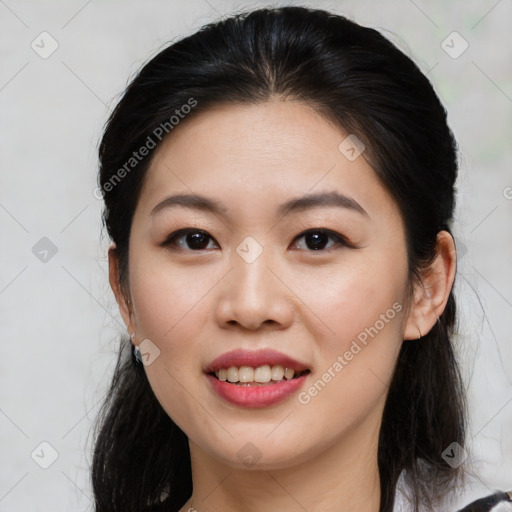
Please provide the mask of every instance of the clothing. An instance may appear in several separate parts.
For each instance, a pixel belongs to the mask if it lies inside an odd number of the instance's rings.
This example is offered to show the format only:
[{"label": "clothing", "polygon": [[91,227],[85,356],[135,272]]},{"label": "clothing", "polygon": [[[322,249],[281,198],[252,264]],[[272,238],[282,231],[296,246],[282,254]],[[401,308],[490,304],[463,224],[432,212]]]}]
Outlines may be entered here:
[{"label": "clothing", "polygon": [[[458,512],[512,512],[512,501],[508,500],[506,493],[500,491],[496,493],[485,496],[469,503],[462,508],[456,509],[446,509],[430,512],[446,512],[450,510]],[[394,512],[411,512],[410,503],[401,496],[397,496]]]},{"label": "clothing", "polygon": [[[482,498],[472,501],[461,508],[456,509],[450,508],[429,512],[446,512],[450,510],[458,512],[512,512],[512,497],[510,501],[505,492],[500,491],[495,493],[487,495]],[[398,495],[395,504],[394,512],[410,512],[411,510],[409,502],[400,495]]]},{"label": "clothing", "polygon": [[506,492],[499,491],[498,492],[472,502],[460,510],[459,512],[491,512],[489,511],[498,512],[501,510],[507,510],[512,510],[512,495],[509,496]]},{"label": "clothing", "polygon": [[[456,489],[451,495],[446,497],[442,503],[434,510],[421,507],[420,512],[512,512],[512,492],[506,492],[495,490],[487,486],[479,479],[468,476],[464,487]],[[404,472],[400,477],[397,483],[395,500],[393,512],[411,512],[412,509],[409,491],[405,483]]]}]

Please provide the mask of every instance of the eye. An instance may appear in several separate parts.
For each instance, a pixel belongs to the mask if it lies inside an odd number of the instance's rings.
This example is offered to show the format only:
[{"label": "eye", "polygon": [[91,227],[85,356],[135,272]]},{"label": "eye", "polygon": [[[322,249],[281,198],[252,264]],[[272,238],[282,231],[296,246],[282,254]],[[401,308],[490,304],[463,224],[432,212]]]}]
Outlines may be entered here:
[{"label": "eye", "polygon": [[[307,250],[312,251],[324,251],[329,249],[336,245],[350,247],[355,247],[343,235],[326,229],[318,228],[314,228],[300,234],[294,240],[304,239]],[[198,251],[215,248],[208,245],[209,241],[214,239],[206,232],[201,230],[190,228],[186,228],[177,231],[168,236],[161,246],[166,247],[172,246],[184,249],[189,249],[194,251]],[[334,242],[329,245],[329,239]],[[300,248],[304,249],[304,245]]]},{"label": "eye", "polygon": [[208,249],[213,247],[208,247],[208,241],[213,238],[206,232],[201,230],[188,228],[189,229],[182,229],[171,234],[161,245],[166,247],[169,246],[177,246],[183,249],[191,249],[196,251]]},{"label": "eye", "polygon": [[319,251],[326,250],[326,245],[329,243],[329,239],[334,240],[334,243],[327,247],[329,249],[336,245],[353,247],[344,236],[326,229],[317,228],[311,229],[297,236],[295,240],[304,239],[306,247],[311,251]]}]

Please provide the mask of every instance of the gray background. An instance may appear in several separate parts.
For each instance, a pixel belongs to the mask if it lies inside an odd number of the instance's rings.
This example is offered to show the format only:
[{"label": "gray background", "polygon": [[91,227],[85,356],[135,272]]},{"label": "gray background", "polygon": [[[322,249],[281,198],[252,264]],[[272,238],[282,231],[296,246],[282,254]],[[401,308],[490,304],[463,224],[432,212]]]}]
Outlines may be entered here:
[{"label": "gray background", "polygon": [[[159,1],[30,1],[0,0],[1,65],[0,70],[1,181],[0,192],[0,221],[1,237],[0,296],[2,356],[0,360],[0,511],[83,511],[92,509],[89,473],[92,422],[111,377],[119,335],[125,331],[108,285],[106,251],[109,242],[101,232],[101,202],[95,198],[98,139],[107,116],[133,73],[165,43],[187,34],[222,15],[246,7],[272,4],[215,0]],[[446,1],[407,0],[363,1],[301,3],[331,9],[380,30],[412,58],[429,77],[449,113],[449,122],[460,145],[460,172],[455,232],[459,247],[459,266],[456,284],[461,315],[458,345],[469,392],[471,419],[469,468],[476,472],[481,489],[468,488],[462,501],[496,487],[512,488],[512,245],[511,241],[512,197],[512,79],[512,0]],[[51,49],[52,38],[59,47],[49,56],[43,54]],[[464,39],[470,47],[454,58],[463,49]],[[59,455],[54,462],[52,449]]]}]

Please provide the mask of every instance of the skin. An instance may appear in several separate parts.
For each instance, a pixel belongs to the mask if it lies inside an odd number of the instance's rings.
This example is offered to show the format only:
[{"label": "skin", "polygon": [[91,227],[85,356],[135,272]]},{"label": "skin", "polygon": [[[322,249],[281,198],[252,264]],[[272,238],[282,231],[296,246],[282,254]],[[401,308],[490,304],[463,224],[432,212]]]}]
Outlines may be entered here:
[{"label": "skin", "polygon": [[[402,340],[415,340],[430,330],[445,307],[454,280],[456,255],[452,237],[444,231],[438,235],[438,256],[409,297],[405,236],[399,209],[362,155],[351,162],[337,148],[348,135],[303,103],[277,99],[256,105],[220,105],[180,123],[155,154],[138,202],[130,235],[129,288],[120,287],[114,244],[109,252],[110,281],[124,320],[137,345],[147,338],[161,351],[151,364],[144,366],[150,385],[163,408],[189,437],[194,493],[181,512],[192,507],[199,512],[279,510],[285,512],[354,510],[372,512],[379,511],[380,487],[377,463],[378,435],[388,387]],[[373,325],[396,302],[403,307],[335,377],[305,405],[294,396],[268,408],[240,408],[225,402],[212,391],[202,369],[218,355],[236,348],[274,348],[306,363],[311,370],[303,391],[319,379],[365,328]],[[277,206],[290,199],[310,193],[336,191],[356,200],[368,214],[338,207],[321,207],[279,216]],[[170,208],[152,216],[150,211],[168,195],[188,192],[213,198],[227,209],[226,217],[184,207]],[[208,232],[204,250],[191,249],[183,235],[175,246],[160,245],[173,231],[189,227]],[[343,235],[358,248],[343,246],[334,238],[324,238],[324,249],[315,251],[302,232],[311,228],[324,228]],[[258,241],[263,251],[256,260],[248,264],[235,250],[248,235]],[[251,468],[236,455],[250,441],[262,457]]]}]

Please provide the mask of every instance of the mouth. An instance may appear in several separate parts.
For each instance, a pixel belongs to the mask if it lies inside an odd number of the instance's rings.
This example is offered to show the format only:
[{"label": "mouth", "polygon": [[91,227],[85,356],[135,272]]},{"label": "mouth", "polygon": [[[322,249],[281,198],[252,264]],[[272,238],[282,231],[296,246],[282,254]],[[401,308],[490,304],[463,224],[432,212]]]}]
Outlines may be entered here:
[{"label": "mouth", "polygon": [[254,408],[271,406],[283,401],[295,394],[305,383],[312,369],[305,364],[285,354],[269,349],[264,349],[253,351],[238,349],[224,354],[218,357],[203,369],[211,388],[219,397],[233,405]]},{"label": "mouth", "polygon": [[[273,406],[290,399],[304,386],[310,373],[309,369],[298,372],[292,375],[289,368],[281,369],[276,369],[276,378],[283,372],[287,370],[288,378],[283,374],[282,378],[278,380],[271,379],[267,381],[269,369],[259,370],[260,366],[255,368],[249,367],[255,374],[255,378],[260,378],[258,374],[262,374],[261,381],[264,377],[266,382],[248,381],[242,383],[239,379],[235,382],[230,382],[226,374],[226,380],[221,380],[224,376],[223,370],[230,373],[231,380],[235,380],[235,370],[241,370],[242,379],[246,378],[244,368],[232,367],[216,370],[205,375],[214,393],[229,404],[245,408],[259,408]],[[264,365],[272,369],[270,365]]]},{"label": "mouth", "polygon": [[287,367],[280,365],[267,365],[257,366],[259,367],[243,366],[238,367],[234,366],[227,367],[208,373],[213,377],[220,381],[225,382],[239,386],[260,386],[273,385],[287,381],[297,379],[305,375],[311,373],[309,369],[297,371],[293,368]]}]

